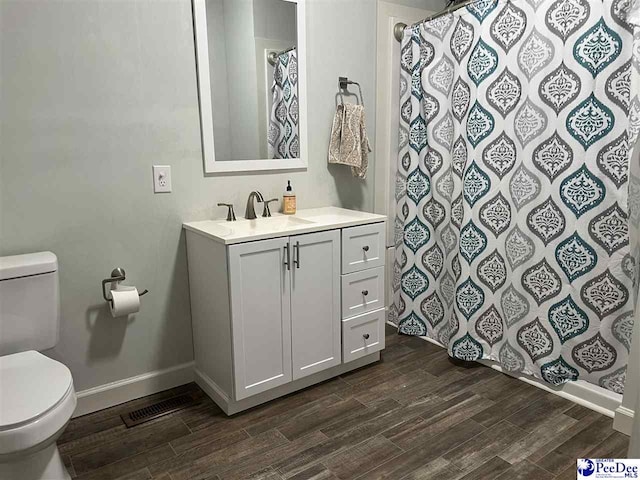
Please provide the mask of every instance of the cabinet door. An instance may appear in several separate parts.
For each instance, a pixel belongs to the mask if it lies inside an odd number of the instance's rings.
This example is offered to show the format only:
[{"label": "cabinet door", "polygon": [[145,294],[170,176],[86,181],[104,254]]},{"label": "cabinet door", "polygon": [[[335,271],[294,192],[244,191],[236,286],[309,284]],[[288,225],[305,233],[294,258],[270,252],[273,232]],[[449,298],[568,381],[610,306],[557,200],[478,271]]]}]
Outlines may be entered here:
[{"label": "cabinet door", "polygon": [[235,400],[240,400],[289,382],[292,378],[291,347],[290,274],[287,265],[288,251],[288,238],[284,238],[233,245],[228,248],[232,323]]},{"label": "cabinet door", "polygon": [[341,351],[340,272],[340,230],[329,231],[290,237],[292,252],[292,287],[291,302],[292,326],[293,378],[298,379],[340,364],[341,360]]}]

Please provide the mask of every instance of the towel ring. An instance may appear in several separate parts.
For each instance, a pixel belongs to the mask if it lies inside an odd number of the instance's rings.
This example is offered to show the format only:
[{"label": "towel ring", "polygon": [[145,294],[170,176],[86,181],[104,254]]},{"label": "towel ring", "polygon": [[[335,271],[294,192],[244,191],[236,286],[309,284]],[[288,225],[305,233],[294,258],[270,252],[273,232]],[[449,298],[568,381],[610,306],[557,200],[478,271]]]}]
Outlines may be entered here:
[{"label": "towel ring", "polygon": [[338,82],[339,88],[338,93],[340,97],[342,105],[344,103],[343,92],[351,93],[348,90],[348,85],[355,85],[358,87],[359,95],[357,94],[355,95],[359,106],[361,104],[364,108],[364,104],[363,97],[361,87],[359,83],[350,80],[346,77],[340,77]]}]

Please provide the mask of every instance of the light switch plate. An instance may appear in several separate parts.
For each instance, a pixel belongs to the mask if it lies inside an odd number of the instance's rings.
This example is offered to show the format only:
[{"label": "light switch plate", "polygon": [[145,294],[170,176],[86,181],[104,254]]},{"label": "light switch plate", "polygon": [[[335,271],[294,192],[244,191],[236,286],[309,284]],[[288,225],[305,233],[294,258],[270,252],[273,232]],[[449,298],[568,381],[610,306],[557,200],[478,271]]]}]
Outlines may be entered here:
[{"label": "light switch plate", "polygon": [[171,176],[171,166],[165,165],[153,165],[154,193],[168,193],[172,191]]}]

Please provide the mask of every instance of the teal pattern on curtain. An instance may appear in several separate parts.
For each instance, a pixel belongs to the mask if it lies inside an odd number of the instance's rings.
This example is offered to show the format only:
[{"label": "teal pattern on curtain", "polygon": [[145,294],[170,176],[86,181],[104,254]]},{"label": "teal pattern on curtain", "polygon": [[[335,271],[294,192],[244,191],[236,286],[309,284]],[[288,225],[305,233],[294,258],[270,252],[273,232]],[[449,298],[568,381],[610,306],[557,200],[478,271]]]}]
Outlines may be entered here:
[{"label": "teal pattern on curtain", "polygon": [[545,0],[479,1],[454,13],[407,29],[401,47],[400,153],[398,160],[393,319],[402,333],[430,337],[448,346],[449,355],[464,360],[488,359],[500,362],[505,371],[526,373],[556,385],[579,378],[621,394],[623,390],[634,315],[636,264],[629,237],[629,159],[639,129],[640,101],[630,93],[637,91],[638,66],[634,59],[634,28],[628,22],[630,1]]},{"label": "teal pattern on curtain", "polygon": [[268,141],[268,155],[270,159],[278,159],[299,158],[299,110],[297,52],[295,48],[279,55],[274,66],[273,81],[271,90],[272,96],[272,105],[269,122]]}]

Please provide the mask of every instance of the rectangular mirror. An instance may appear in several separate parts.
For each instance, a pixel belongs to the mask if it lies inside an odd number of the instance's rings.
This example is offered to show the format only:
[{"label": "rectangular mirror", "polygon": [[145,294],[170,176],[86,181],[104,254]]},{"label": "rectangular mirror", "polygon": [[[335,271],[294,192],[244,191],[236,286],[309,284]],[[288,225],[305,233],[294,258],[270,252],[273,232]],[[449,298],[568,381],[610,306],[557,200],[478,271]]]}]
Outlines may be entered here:
[{"label": "rectangular mirror", "polygon": [[297,169],[307,168],[305,21],[304,0],[193,0],[193,7],[202,141],[205,173]]}]

